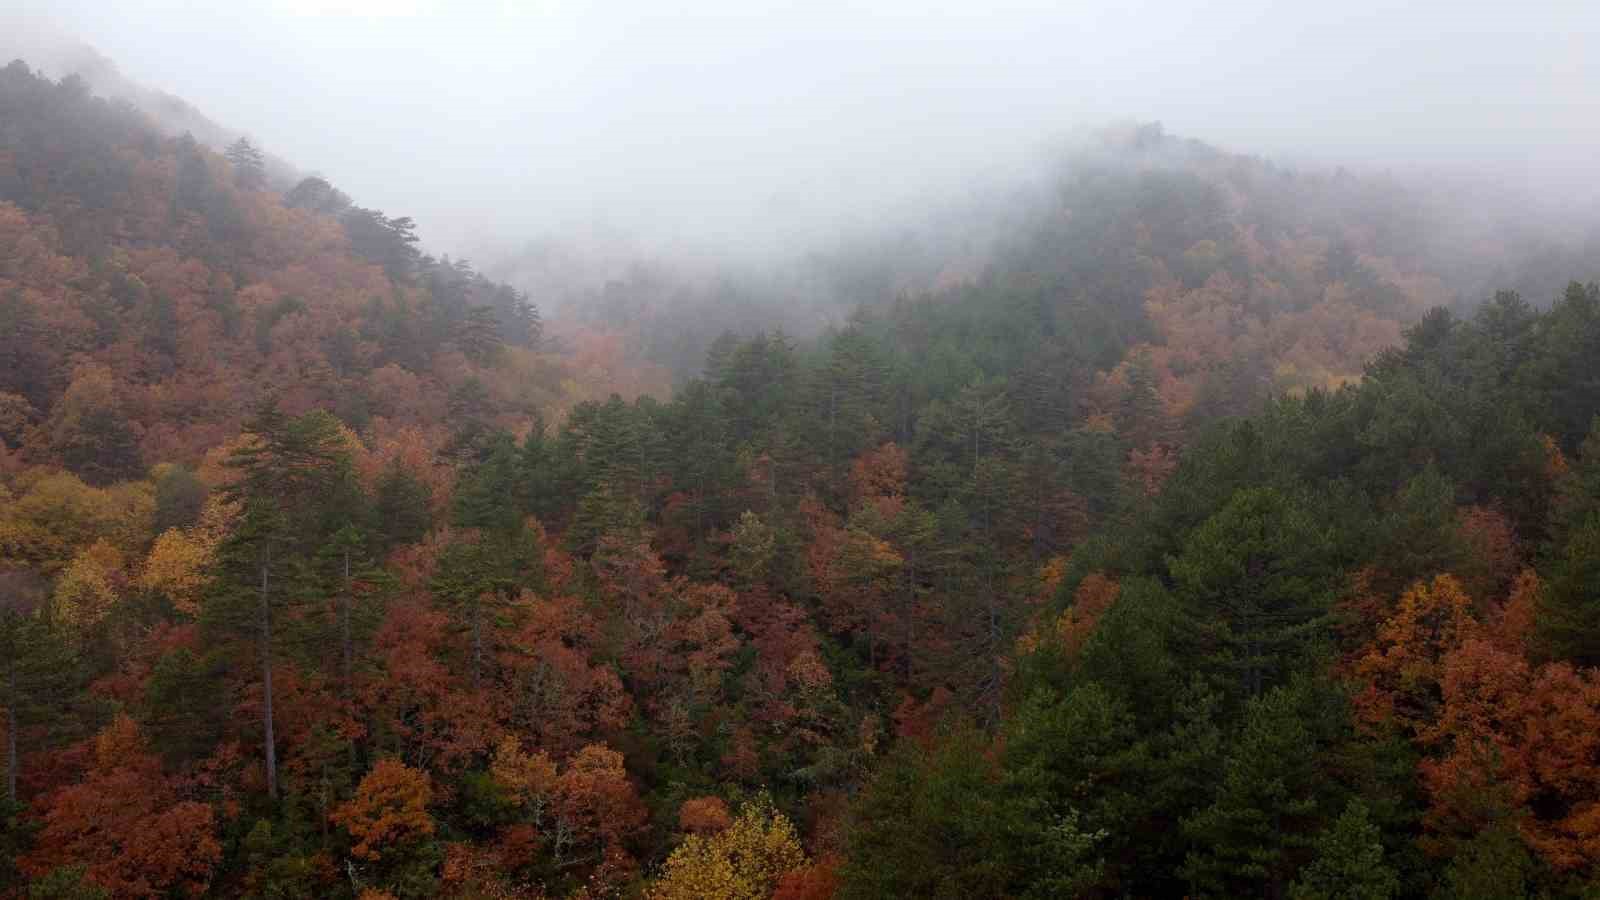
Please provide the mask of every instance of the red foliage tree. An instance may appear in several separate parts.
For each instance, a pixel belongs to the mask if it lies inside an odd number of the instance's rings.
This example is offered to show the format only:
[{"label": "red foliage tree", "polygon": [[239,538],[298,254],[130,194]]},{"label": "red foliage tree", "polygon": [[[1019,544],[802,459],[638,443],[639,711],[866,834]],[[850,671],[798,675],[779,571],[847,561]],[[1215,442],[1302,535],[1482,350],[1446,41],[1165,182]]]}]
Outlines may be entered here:
[{"label": "red foliage tree", "polygon": [[824,857],[797,869],[786,873],[779,879],[771,900],[830,900],[837,892],[841,883],[838,871],[840,861],[833,857]]},{"label": "red foliage tree", "polygon": [[535,745],[560,754],[572,752],[601,734],[624,726],[633,709],[632,701],[614,670],[595,661],[600,639],[600,626],[581,601],[565,596],[543,601],[525,593],[522,604],[526,615],[499,655],[497,691],[504,700],[500,718],[506,728],[533,739]]},{"label": "red foliage tree", "polygon": [[92,762],[81,781],[40,798],[37,806],[42,824],[34,850],[20,861],[24,873],[37,878],[63,865],[84,865],[87,879],[117,897],[163,897],[175,892],[197,897],[207,891],[213,870],[222,857],[222,848],[215,835],[216,820],[210,805],[180,798],[179,784],[162,773],[158,758],[150,753],[137,724],[121,715],[94,739]]}]

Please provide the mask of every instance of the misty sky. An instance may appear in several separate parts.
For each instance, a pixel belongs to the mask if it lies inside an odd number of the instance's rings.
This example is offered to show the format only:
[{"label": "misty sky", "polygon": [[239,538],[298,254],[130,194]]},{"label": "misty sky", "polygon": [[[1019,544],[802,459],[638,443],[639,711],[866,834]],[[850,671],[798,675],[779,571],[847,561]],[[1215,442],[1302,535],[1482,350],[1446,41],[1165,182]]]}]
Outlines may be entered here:
[{"label": "misty sky", "polygon": [[901,208],[911,198],[951,192],[1017,170],[1055,136],[1115,120],[1160,120],[1172,132],[1290,161],[1491,169],[1504,180],[1595,185],[1600,167],[1600,3],[1595,0],[1338,0],[1334,2],[1095,0],[1084,2],[861,3],[663,2],[433,0],[226,0],[216,3],[11,0],[0,27],[51,27],[77,35],[110,57],[128,77],[184,97],[218,122],[247,131],[278,156],[328,177],[363,204],[416,217],[430,246],[450,251],[492,234],[499,242],[604,224],[649,238],[764,248],[820,238]]}]

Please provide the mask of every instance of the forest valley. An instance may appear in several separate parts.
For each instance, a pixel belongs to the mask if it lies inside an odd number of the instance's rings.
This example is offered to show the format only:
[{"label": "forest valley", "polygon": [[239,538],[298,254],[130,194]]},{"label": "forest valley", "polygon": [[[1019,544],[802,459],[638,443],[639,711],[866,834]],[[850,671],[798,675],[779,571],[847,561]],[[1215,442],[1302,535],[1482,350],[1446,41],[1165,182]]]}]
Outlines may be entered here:
[{"label": "forest valley", "polygon": [[[639,334],[668,328],[672,306],[653,307],[641,327],[594,316],[545,320],[526,292],[419,249],[412,220],[361,207],[322,178],[277,184],[248,140],[220,149],[161,132],[136,109],[14,63],[0,72],[0,687],[6,763],[0,892],[22,898],[293,897],[997,898],[1048,897],[1594,897],[1600,890],[1600,309],[1596,253],[1438,240],[1422,200],[1379,178],[1293,173],[1143,127],[1064,170],[982,261],[819,260],[853,295],[847,319],[813,336],[760,329],[705,337],[703,360],[648,353]],[[702,328],[713,291],[676,321]]]}]

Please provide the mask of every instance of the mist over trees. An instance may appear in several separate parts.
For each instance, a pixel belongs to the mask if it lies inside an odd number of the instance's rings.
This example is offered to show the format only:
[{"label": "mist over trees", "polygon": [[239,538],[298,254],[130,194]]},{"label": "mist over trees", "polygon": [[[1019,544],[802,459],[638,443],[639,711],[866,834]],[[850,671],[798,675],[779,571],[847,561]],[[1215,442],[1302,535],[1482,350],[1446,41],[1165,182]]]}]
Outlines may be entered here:
[{"label": "mist over trees", "polygon": [[[1569,279],[1593,280],[1600,235],[1592,219],[1559,216],[1532,200],[1488,189],[1464,197],[1444,178],[1281,166],[1172,135],[1154,123],[1110,127],[1057,148],[1030,173],[861,232],[778,259],[677,257],[615,234],[537,241],[515,250],[502,245],[483,248],[491,274],[536,294],[564,317],[625,335],[630,351],[668,368],[677,380],[699,373],[717,323],[740,335],[777,328],[804,339],[846,327],[856,315],[885,316],[899,303],[926,300],[956,306],[1022,271],[1039,281],[1033,289],[1053,299],[1076,293],[1127,322],[1157,324],[1146,294],[1161,282],[1186,293],[1204,287],[1211,275],[1225,275],[1237,331],[1287,313],[1303,315],[1348,302],[1360,314],[1406,323],[1432,305],[1467,311],[1498,290],[1514,290],[1542,306],[1561,293]],[[1333,348],[1349,362],[1344,369],[1279,380],[1278,388],[1355,374],[1369,349]]]},{"label": "mist over trees", "polygon": [[141,98],[14,62],[0,70],[0,704],[7,777],[0,826],[0,897],[880,897],[1587,897],[1600,885],[1600,381],[1600,219],[1560,218],[1407,174],[1284,166],[1144,124],[1108,128],[1058,151],[1032,174],[777,256],[698,254],[608,238],[498,239],[472,261],[429,249],[427,223],[289,167],[253,135],[169,127]]}]

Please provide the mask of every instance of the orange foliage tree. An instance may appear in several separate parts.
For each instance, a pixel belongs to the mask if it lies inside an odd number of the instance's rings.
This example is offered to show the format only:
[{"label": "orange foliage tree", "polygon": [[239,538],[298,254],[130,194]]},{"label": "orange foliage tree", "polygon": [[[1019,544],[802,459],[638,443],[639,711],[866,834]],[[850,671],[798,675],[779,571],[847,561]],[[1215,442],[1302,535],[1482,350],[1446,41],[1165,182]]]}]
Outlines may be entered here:
[{"label": "orange foliage tree", "polygon": [[1380,627],[1376,638],[1355,661],[1354,672],[1366,687],[1357,699],[1357,708],[1368,722],[1393,721],[1415,733],[1426,730],[1438,715],[1443,659],[1473,633],[1477,623],[1473,617],[1471,600],[1455,577],[1441,574],[1430,584],[1418,582],[1403,594],[1395,611]]},{"label": "orange foliage tree", "polygon": [[1391,723],[1411,734],[1426,754],[1419,771],[1431,798],[1426,845],[1443,853],[1498,819],[1509,818],[1530,847],[1558,870],[1592,871],[1600,861],[1600,672],[1560,662],[1536,664],[1528,658],[1526,645],[1541,585],[1531,570],[1516,578],[1509,597],[1489,610],[1487,623],[1480,624],[1472,613],[1472,601],[1458,580],[1446,574],[1408,589],[1368,646],[1355,657],[1350,670],[1358,682],[1357,711],[1368,724]]},{"label": "orange foliage tree", "polygon": [[726,828],[731,824],[732,818],[725,802],[719,798],[707,796],[691,798],[682,803],[679,813],[679,826],[685,833],[696,834],[714,833]]},{"label": "orange foliage tree", "polygon": [[331,821],[345,828],[353,839],[352,856],[362,860],[378,860],[391,849],[431,836],[436,828],[427,808],[432,799],[432,788],[426,773],[411,768],[391,757],[379,761],[361,781],[354,797],[334,810],[330,817]]},{"label": "orange foliage tree", "polygon": [[502,842],[511,868],[531,863],[536,855],[546,854],[557,869],[587,864],[617,874],[632,868],[622,846],[644,825],[647,813],[624,769],[621,755],[601,745],[585,746],[559,767],[544,750],[526,752],[515,737],[507,737],[497,746],[490,768],[491,778],[518,811],[519,823],[507,828]]}]

